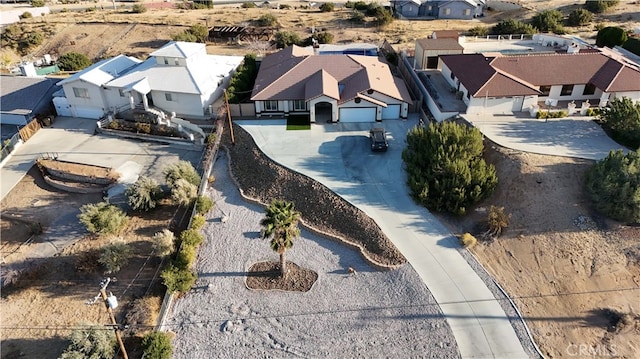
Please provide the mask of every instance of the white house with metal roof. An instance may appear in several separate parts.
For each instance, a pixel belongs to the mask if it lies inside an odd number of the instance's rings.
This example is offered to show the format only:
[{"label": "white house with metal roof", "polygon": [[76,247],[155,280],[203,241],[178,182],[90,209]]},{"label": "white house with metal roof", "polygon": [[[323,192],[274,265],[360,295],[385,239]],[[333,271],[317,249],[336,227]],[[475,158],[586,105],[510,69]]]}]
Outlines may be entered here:
[{"label": "white house with metal roof", "polygon": [[98,119],[109,113],[116,113],[139,106],[148,109],[154,107],[181,117],[198,119],[210,117],[211,113],[210,105],[221,95],[230,78],[244,58],[240,56],[223,56],[206,54],[206,44],[182,42],[170,42],[158,50],[151,53],[149,58],[143,62],[139,60],[121,55],[98,63],[62,81],[62,83],[72,116]]}]

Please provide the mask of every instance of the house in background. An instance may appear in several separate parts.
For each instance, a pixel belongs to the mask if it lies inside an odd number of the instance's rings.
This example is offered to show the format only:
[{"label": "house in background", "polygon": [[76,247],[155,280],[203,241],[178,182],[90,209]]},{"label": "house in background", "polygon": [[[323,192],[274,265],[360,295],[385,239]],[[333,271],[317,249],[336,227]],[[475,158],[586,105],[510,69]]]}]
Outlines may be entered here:
[{"label": "house in background", "polygon": [[310,122],[370,122],[403,118],[407,117],[409,104],[411,100],[408,90],[401,79],[393,76],[387,63],[381,61],[378,57],[357,55],[314,55],[313,48],[303,48],[293,45],[273,54],[266,56],[261,63],[251,98],[254,103],[257,117],[266,116],[285,116],[297,114],[309,116]]},{"label": "house in background", "polygon": [[485,113],[496,114],[528,111],[533,114],[543,104],[556,104],[563,101],[571,110],[571,104],[576,105],[578,109],[592,106],[605,106],[609,100],[618,97],[628,97],[635,101],[640,100],[640,66],[605,48],[580,52],[573,52],[516,56],[505,56],[497,54],[490,56],[480,54],[445,55],[440,58],[443,77],[466,106],[466,113]]},{"label": "house in background", "polygon": [[5,125],[15,125],[22,126],[27,125],[36,115],[49,111],[53,93],[58,89],[57,80],[41,77],[9,76],[4,75],[0,77],[0,86],[2,89],[2,94],[0,98],[0,124]]},{"label": "house in background", "polygon": [[[114,114],[138,107],[148,111],[152,110],[161,111],[189,119],[206,119],[212,115],[211,104],[221,96],[224,88],[244,58],[240,56],[230,56],[210,55],[206,53],[206,45],[201,43],[171,42],[151,53],[148,59],[143,62],[134,58],[122,55],[99,62],[60,82],[64,90],[68,112],[70,116],[98,119],[110,113]],[[65,111],[65,99],[57,99],[56,108]]]},{"label": "house in background", "polygon": [[427,17],[443,19],[471,19],[483,16],[484,9],[486,5],[486,0],[428,0],[424,1],[392,0],[391,5],[395,12],[400,15],[407,18],[423,17]]}]

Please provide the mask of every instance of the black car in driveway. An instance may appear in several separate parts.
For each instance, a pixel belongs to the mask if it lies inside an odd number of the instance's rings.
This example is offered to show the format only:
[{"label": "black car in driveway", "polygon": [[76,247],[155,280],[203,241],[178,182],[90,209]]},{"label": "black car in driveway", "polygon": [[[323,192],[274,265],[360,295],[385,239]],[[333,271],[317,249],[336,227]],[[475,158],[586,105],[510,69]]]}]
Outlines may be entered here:
[{"label": "black car in driveway", "polygon": [[388,147],[388,144],[386,136],[386,132],[384,128],[377,127],[371,129],[369,135],[371,147],[371,151],[387,151]]}]

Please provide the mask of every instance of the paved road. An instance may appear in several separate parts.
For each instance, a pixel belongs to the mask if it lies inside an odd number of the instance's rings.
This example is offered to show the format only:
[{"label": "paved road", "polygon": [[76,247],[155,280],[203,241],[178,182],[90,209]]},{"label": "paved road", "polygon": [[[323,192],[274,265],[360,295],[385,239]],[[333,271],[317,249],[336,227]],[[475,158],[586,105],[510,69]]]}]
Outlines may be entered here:
[{"label": "paved road", "polygon": [[494,142],[504,147],[538,154],[562,156],[596,160],[606,157],[611,150],[622,149],[622,146],[613,141],[601,128],[588,117],[580,116],[569,118],[544,120],[509,116],[498,116],[470,115],[466,114],[461,116],[476,127],[480,129],[482,133]]},{"label": "paved road", "polygon": [[452,330],[463,358],[524,358],[528,357],[501,307],[483,282],[457,251],[458,241],[439,221],[424,208],[416,205],[408,194],[401,158],[401,150],[404,146],[407,131],[416,121],[391,121],[383,123],[389,132],[390,148],[387,153],[370,153],[367,133],[372,124],[339,124],[313,125],[310,131],[286,131],[284,121],[236,121],[251,134],[260,148],[270,157],[283,165],[316,179],[364,211],[377,222],[381,228],[405,256],[423,280],[439,304]]}]

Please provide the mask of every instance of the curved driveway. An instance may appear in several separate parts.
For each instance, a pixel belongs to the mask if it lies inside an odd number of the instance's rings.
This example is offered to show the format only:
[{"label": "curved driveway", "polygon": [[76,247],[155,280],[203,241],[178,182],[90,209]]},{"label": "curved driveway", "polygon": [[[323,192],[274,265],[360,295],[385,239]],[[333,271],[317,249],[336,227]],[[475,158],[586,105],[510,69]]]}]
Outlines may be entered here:
[{"label": "curved driveway", "polygon": [[286,131],[284,120],[259,120],[255,121],[235,121],[251,134],[258,146],[273,160],[319,181],[364,211],[375,220],[384,232],[404,255],[423,280],[439,304],[452,330],[463,358],[528,358],[504,311],[483,282],[458,252],[458,240],[432,215],[424,208],[416,205],[409,195],[401,160],[401,151],[404,146],[407,131],[416,121],[391,121],[383,123],[389,134],[390,147],[388,153],[373,153],[369,150],[368,133],[371,123],[313,125],[309,131]]}]

